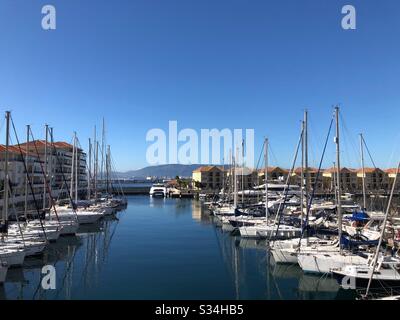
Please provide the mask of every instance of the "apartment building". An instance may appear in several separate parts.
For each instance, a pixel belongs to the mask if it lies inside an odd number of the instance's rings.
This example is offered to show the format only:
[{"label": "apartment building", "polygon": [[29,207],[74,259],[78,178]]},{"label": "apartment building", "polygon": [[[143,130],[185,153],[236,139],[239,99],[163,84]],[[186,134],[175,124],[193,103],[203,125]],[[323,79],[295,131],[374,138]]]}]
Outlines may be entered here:
[{"label": "apartment building", "polygon": [[[285,182],[289,173],[289,171],[285,169],[278,167],[268,167],[267,170],[268,176],[268,180],[270,181],[274,181]],[[258,179],[260,183],[264,183],[265,181],[265,169],[259,169],[258,172]]]},{"label": "apartment building", "polygon": [[[323,187],[323,181],[322,172],[318,175],[318,169],[316,168],[310,167],[308,168],[309,186],[310,190],[311,190],[316,187],[316,191],[321,191]],[[306,170],[300,167],[296,168],[295,168],[291,175],[290,180],[290,184],[300,185],[301,183],[301,176],[302,170],[304,175],[306,174]],[[318,181],[317,182],[317,178],[318,176]]]},{"label": "apartment building", "polygon": [[364,175],[366,189],[367,191],[380,190],[387,190],[389,186],[389,178],[387,174],[382,170],[378,168],[365,168],[364,170],[360,169],[356,170],[357,179],[358,183],[358,189],[362,191],[362,183],[363,177]]},{"label": "apartment building", "polygon": [[[10,184],[9,182],[10,190],[10,205],[17,210],[25,204],[25,190],[27,190],[28,194],[27,198],[28,204],[33,201],[32,190],[34,195],[41,195],[43,192],[43,180],[40,168],[40,161],[38,157],[32,155],[28,155],[28,160],[27,169],[30,174],[31,180],[31,184],[26,184],[24,157],[21,153],[23,154],[23,150],[15,146],[9,146],[8,165]],[[4,199],[5,166],[6,146],[0,145],[0,187],[1,191],[0,198]],[[3,201],[0,201],[0,208],[3,208]]]},{"label": "apartment building", "polygon": [[[357,191],[358,186],[357,175],[356,170],[344,167],[340,169],[340,179],[341,187],[344,192],[352,192]],[[337,168],[331,167],[332,168],[325,169],[322,174],[323,178],[323,185],[322,190],[325,192],[333,192],[335,187],[337,176]]]},{"label": "apartment building", "polygon": [[[256,170],[250,168],[244,167],[246,168],[237,168],[236,173],[236,179],[238,186],[238,190],[246,190],[251,189],[255,186],[259,185],[260,183],[258,173]],[[225,169],[225,176],[228,180],[226,181],[232,181],[233,177],[233,173],[231,170],[227,169],[226,171]]]},{"label": "apartment building", "polygon": [[203,166],[198,168],[192,172],[192,178],[194,185],[196,189],[209,190],[219,190],[223,188],[223,183],[224,171],[222,167],[216,166]]},{"label": "apartment building", "polygon": [[[224,187],[224,183],[232,183],[233,177],[233,171],[229,169],[225,169],[219,166],[203,166],[198,168],[192,172],[192,176],[193,184],[195,188],[207,191],[216,191],[221,189]],[[257,171],[250,168],[238,168],[236,171],[236,177],[238,186],[238,190],[246,189],[250,189],[259,184]]]},{"label": "apartment building", "polygon": [[[342,167],[340,171],[340,179],[342,192],[362,192],[362,180],[364,171],[365,183],[367,192],[385,191],[389,190],[395,178],[397,169],[395,168],[384,170],[376,168],[354,169]],[[231,169],[225,169],[225,172],[221,167],[213,166],[206,166],[196,169],[193,173],[193,182],[198,181],[198,188],[203,189],[214,190],[221,189],[223,181],[229,181],[231,173]],[[337,177],[337,168],[322,169],[318,177],[318,182],[316,182],[318,173],[318,169],[310,167],[308,170],[309,176],[310,189],[316,188],[316,192],[333,192]],[[243,179],[242,176],[242,170],[240,167],[237,172],[238,185],[239,189],[247,189],[264,183],[265,179],[265,169],[260,169],[256,171],[248,168],[244,168]],[[278,167],[268,167],[268,177],[270,182],[286,182],[289,170]],[[291,174],[289,184],[301,185],[301,168],[296,168]],[[396,191],[400,190],[400,179],[396,186]]]},{"label": "apartment building", "polygon": [[[53,198],[58,199],[67,198],[70,186],[73,146],[65,142],[56,142],[52,145],[42,140],[36,140],[31,142],[13,146],[9,146],[9,173],[11,189],[10,192],[10,205],[18,211],[22,209],[25,205],[25,194],[27,194],[26,198],[28,207],[34,208],[34,200],[42,206],[45,187],[44,180],[44,172],[46,172],[47,180]],[[86,156],[83,150],[77,148],[78,168],[78,191],[79,195],[83,195],[87,189]],[[0,144],[0,182],[1,190],[4,190],[5,147]],[[3,205],[3,201],[0,201],[0,209]],[[47,205],[50,199],[46,199]],[[48,190],[46,187],[46,192],[48,195]],[[3,198],[3,192],[0,197]]]}]

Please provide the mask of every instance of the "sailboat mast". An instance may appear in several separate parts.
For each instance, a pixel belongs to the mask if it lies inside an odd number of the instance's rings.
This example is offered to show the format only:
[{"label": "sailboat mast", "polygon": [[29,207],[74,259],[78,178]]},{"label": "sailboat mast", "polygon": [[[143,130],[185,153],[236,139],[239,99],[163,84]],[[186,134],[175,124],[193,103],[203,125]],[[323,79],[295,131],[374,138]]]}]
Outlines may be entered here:
[{"label": "sailboat mast", "polygon": [[309,210],[309,195],[310,187],[309,183],[310,183],[309,175],[308,154],[308,112],[309,111],[305,110],[304,115],[304,130],[303,134],[304,144],[304,163],[305,169],[304,167],[305,173],[304,171],[305,177],[305,190],[306,210],[306,214],[308,218]]},{"label": "sailboat mast", "polygon": [[71,198],[73,198],[73,194],[74,176],[74,172],[75,160],[74,162],[75,154],[75,134],[74,132],[73,146],[72,155],[71,170],[70,187],[70,192]]},{"label": "sailboat mast", "polygon": [[100,146],[98,140],[96,143],[96,157],[95,161],[96,165],[95,166],[96,170],[95,168],[96,172],[95,170],[96,178],[96,190],[95,188],[96,195],[96,200],[97,198],[97,193],[98,189],[97,191],[98,180],[97,180],[99,172],[99,158],[98,160],[99,156],[99,150]]},{"label": "sailboat mast", "polygon": [[337,106],[335,107],[336,129],[336,135],[335,139],[336,147],[336,158],[337,180],[337,189],[338,187],[337,196],[337,204],[338,226],[338,232],[340,248],[340,253],[342,253],[341,239],[342,233],[342,217],[341,196],[341,182],[340,171],[341,173],[340,164],[340,150],[339,129],[339,107]]},{"label": "sailboat mast", "polygon": [[45,128],[45,137],[44,156],[44,171],[43,190],[43,210],[45,210],[46,206],[46,187],[48,174],[47,169],[47,163],[48,159],[47,152],[48,134],[48,126],[46,123]]},{"label": "sailboat mast", "polygon": [[2,221],[4,225],[7,223],[8,217],[9,195],[9,141],[10,119],[10,112],[6,110],[6,137],[5,154],[5,158],[4,175],[5,179],[4,180],[4,191],[3,212],[3,216]]},{"label": "sailboat mast", "polygon": [[336,179],[337,181],[336,172],[336,164],[337,163],[333,162],[333,171],[334,169],[333,178],[333,184],[332,189],[334,193],[335,204],[336,202],[337,204],[337,186]]},{"label": "sailboat mast", "polygon": [[77,141],[76,132],[75,134],[74,146],[75,148],[75,184],[75,201],[77,204],[78,198],[78,172],[80,169],[80,160],[78,163],[78,152]]},{"label": "sailboat mast", "polygon": [[268,196],[268,138],[265,138],[265,198],[266,196],[265,201],[266,219],[267,224],[269,220],[268,203],[269,205]]},{"label": "sailboat mast", "polygon": [[107,190],[107,194],[109,194],[110,190],[109,185],[110,187],[110,180],[109,182],[110,176],[110,147],[108,144],[107,148],[106,159],[106,176]]},{"label": "sailboat mast", "polygon": [[362,180],[363,198],[363,209],[366,210],[366,194],[365,175],[365,168],[364,159],[363,140],[363,135],[364,134],[360,133],[360,151],[361,155],[362,173]]},{"label": "sailboat mast", "polygon": [[96,200],[97,198],[97,161],[96,163],[97,155],[97,143],[96,134],[97,136],[96,129],[96,125],[94,128],[94,144],[93,142],[94,150],[93,152],[94,154],[93,162],[94,166],[94,172],[93,176],[94,182],[94,195]]},{"label": "sailboat mast", "polygon": [[238,156],[238,148],[236,148],[236,160],[234,157],[233,162],[234,164],[233,167],[234,187],[234,207],[236,210],[237,206],[237,198],[238,194],[237,171],[237,167],[236,163]]},{"label": "sailboat mast", "polygon": [[105,144],[105,123],[104,118],[103,116],[102,122],[102,126],[101,151],[101,165],[100,172],[102,187],[104,187],[104,162]]},{"label": "sailboat mast", "polygon": [[233,183],[233,156],[232,149],[230,149],[229,152],[229,159],[230,163],[229,170],[229,194],[228,199],[230,202],[232,194],[234,186]]},{"label": "sailboat mast", "polygon": [[222,163],[222,192],[223,190],[222,195],[223,199],[225,195],[225,183],[224,185],[225,181],[225,159],[223,156]]},{"label": "sailboat mast", "polygon": [[[50,134],[50,146],[49,165],[49,183],[48,185],[50,194],[49,195],[50,198],[52,193],[53,173],[53,143],[52,139],[53,133],[53,127],[49,128]],[[51,207],[51,203],[49,200],[49,207]]]},{"label": "sailboat mast", "polygon": [[245,191],[244,182],[244,139],[242,139],[242,170],[241,174],[242,173],[241,181],[242,187],[241,185],[242,195],[241,199],[242,205],[243,207],[244,201],[244,189]]},{"label": "sailboat mast", "polygon": [[88,158],[89,163],[88,172],[88,176],[87,195],[87,199],[90,200],[91,194],[91,170],[92,154],[91,156],[92,149],[91,140],[89,137],[89,149]]},{"label": "sailboat mast", "polygon": [[381,233],[378,244],[375,254],[372,267],[372,272],[371,272],[366,291],[366,296],[368,296],[373,276],[375,274],[375,270],[379,255],[379,252],[382,244],[385,231],[389,214],[392,201],[400,169],[400,162],[399,162],[396,170],[396,174],[393,183],[391,190],[390,196],[388,202],[383,223],[381,227]]},{"label": "sailboat mast", "polygon": [[304,162],[305,158],[304,142],[304,119],[301,123],[301,131],[302,135],[301,148],[301,179],[300,186],[301,190],[300,199],[301,221],[301,228],[303,228],[304,210]]},{"label": "sailboat mast", "polygon": [[[25,178],[25,188],[24,211],[24,216],[27,222],[27,215],[28,197],[28,174],[29,176],[28,167],[29,151],[30,129],[30,125],[27,125],[27,143],[25,159],[25,165],[26,169]],[[32,166],[33,168],[33,163]]]}]

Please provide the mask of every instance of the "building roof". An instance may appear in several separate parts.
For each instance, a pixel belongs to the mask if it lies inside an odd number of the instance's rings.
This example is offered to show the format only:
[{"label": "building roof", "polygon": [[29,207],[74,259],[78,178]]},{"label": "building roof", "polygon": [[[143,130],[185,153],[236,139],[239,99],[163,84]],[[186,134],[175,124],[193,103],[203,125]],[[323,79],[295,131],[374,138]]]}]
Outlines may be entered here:
[{"label": "building roof", "polygon": [[[378,171],[382,171],[381,169],[377,168],[364,168],[364,173],[373,173]],[[357,169],[356,170],[357,173],[361,173],[362,175],[363,169],[361,168]]]},{"label": "building roof", "polygon": [[244,168],[240,167],[236,172],[236,176],[241,176],[243,171],[243,175],[247,175],[245,176],[252,174],[256,172],[255,170],[251,168],[245,167]]},{"label": "building roof", "polygon": [[203,166],[199,167],[192,172],[208,172],[214,169],[223,170],[220,167],[216,166]]},{"label": "building roof", "polygon": [[[333,167],[323,170],[323,173],[336,173],[337,169],[338,168]],[[353,172],[357,171],[357,170],[349,168],[343,167],[340,170],[340,172]]]},{"label": "building roof", "polygon": [[[30,150],[37,148],[37,149],[41,149],[45,148],[46,142],[45,140],[33,140],[35,141],[30,141],[29,144],[27,142],[23,143],[20,144],[21,148],[27,149],[25,148],[29,147]],[[59,141],[53,143],[54,147],[58,149],[72,149],[73,147],[74,146],[66,142]],[[47,146],[50,148],[52,144],[50,143],[52,142],[47,142]],[[78,148],[79,151],[82,151],[82,149]]]},{"label": "building roof", "polygon": [[[284,169],[280,167],[276,166],[271,166],[273,167],[268,167],[267,169],[268,173],[274,172],[276,171],[280,171],[284,173],[284,174],[288,174],[290,172],[286,169]],[[265,173],[265,168],[262,168],[257,171],[262,174]]]},{"label": "building roof", "polygon": [[[21,148],[21,151],[18,147],[10,145],[8,148],[8,149],[10,153],[19,154],[25,150]],[[6,146],[4,145],[0,145],[0,152],[5,152],[6,150]]]},{"label": "building roof", "polygon": [[[308,172],[311,173],[317,173],[318,171],[318,169],[313,167],[308,167]],[[295,167],[294,174],[296,174],[300,175],[302,170],[302,168],[301,167],[297,167],[296,169]],[[305,169],[303,169],[303,172],[305,172]]]},{"label": "building roof", "polygon": [[[54,142],[55,147],[57,148],[72,149],[73,147],[74,146],[66,142]],[[81,150],[80,148],[77,149]]]},{"label": "building roof", "polygon": [[397,172],[397,168],[389,168],[383,171],[386,173],[391,174],[396,174]]}]

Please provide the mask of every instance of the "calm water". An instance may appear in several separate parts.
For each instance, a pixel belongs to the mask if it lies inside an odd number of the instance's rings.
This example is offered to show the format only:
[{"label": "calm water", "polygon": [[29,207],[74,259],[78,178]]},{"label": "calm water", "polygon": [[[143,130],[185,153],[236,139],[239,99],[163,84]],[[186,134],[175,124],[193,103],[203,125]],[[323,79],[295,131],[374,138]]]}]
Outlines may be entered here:
[{"label": "calm water", "polygon": [[[95,226],[81,228],[77,236],[61,238],[50,246],[43,258],[26,260],[26,267],[17,269],[10,269],[1,293],[2,298],[13,299],[341,299],[350,298],[349,293],[339,289],[335,280],[323,277],[304,275],[298,266],[273,265],[262,242],[243,240],[224,232],[213,224],[205,210],[198,201],[187,199],[153,199],[147,196],[131,196],[129,200],[128,208],[118,213],[115,218],[106,220]],[[45,264],[54,264],[57,271],[56,290],[43,290],[40,285],[41,267]]]}]

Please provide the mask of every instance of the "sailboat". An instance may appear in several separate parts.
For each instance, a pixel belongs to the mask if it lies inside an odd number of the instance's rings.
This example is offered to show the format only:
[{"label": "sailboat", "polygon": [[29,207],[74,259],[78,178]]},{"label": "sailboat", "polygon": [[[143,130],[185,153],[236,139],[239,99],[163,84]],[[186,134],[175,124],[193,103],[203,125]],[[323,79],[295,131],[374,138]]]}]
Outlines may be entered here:
[{"label": "sailboat", "polygon": [[400,257],[391,255],[384,254],[380,250],[384,239],[385,231],[389,215],[394,192],[397,180],[400,170],[400,163],[399,161],[397,168],[386,210],[385,216],[381,230],[379,242],[374,254],[371,254],[366,262],[362,264],[349,264],[332,270],[334,276],[340,280],[346,277],[350,277],[356,280],[355,286],[363,287],[367,286],[365,297],[368,297],[368,294],[371,287],[380,286],[378,287],[387,286],[398,286],[400,283]]},{"label": "sailboat", "polygon": [[[246,238],[266,238],[270,240],[273,239],[287,239],[299,237],[301,235],[302,229],[294,226],[282,223],[279,220],[283,214],[285,204],[286,204],[290,179],[293,167],[287,178],[284,190],[284,200],[279,205],[274,222],[269,220],[269,202],[268,185],[267,181],[268,177],[267,171],[268,159],[268,147],[267,149],[268,139],[264,142],[266,152],[265,157],[265,165],[266,169],[265,178],[266,197],[265,202],[265,209],[266,217],[264,222],[249,226],[243,226],[239,228],[240,236]],[[303,138],[304,131],[302,129],[299,142],[297,146],[293,163],[295,163],[300,143]]]},{"label": "sailboat", "polygon": [[400,258],[392,256],[387,256],[380,254],[375,267],[373,261],[374,255],[370,255],[369,259],[364,264],[349,264],[337,269],[332,269],[332,273],[340,282],[345,277],[349,277],[354,278],[356,287],[365,288],[369,282],[371,278],[372,280],[371,284],[376,288],[382,288],[382,286],[390,287],[393,286],[397,287],[400,283]]},{"label": "sailboat", "polygon": [[339,107],[335,107],[336,131],[336,135],[335,140],[336,148],[337,192],[337,214],[338,236],[338,245],[332,248],[320,247],[316,248],[316,252],[311,251],[299,252],[298,257],[298,263],[304,272],[315,273],[330,273],[334,269],[340,268],[346,265],[353,264],[363,264],[368,258],[368,256],[363,254],[354,254],[350,252],[345,252],[342,248],[342,209],[341,205],[342,197],[341,193],[340,164],[339,115]]},{"label": "sailboat", "polygon": [[77,140],[76,133],[74,133],[73,145],[72,158],[71,168],[70,189],[70,193],[71,203],[70,207],[66,206],[57,206],[57,214],[61,222],[62,221],[66,221],[71,222],[77,220],[79,224],[89,224],[97,222],[100,218],[104,216],[103,211],[95,210],[87,210],[84,208],[78,208],[78,161]]},{"label": "sailboat", "polygon": [[[6,233],[1,242],[4,248],[15,250],[14,254],[16,255],[15,259],[11,259],[12,252],[8,252],[7,257],[10,261],[11,265],[18,265],[22,264],[23,258],[20,251],[24,252],[24,256],[32,256],[41,254],[47,245],[47,239],[42,239],[38,233],[30,233],[19,223],[17,223],[19,232],[12,232],[13,225],[6,223],[11,231]],[[9,179],[6,174],[5,193],[4,200],[5,202],[3,208],[6,212],[4,216],[4,220],[8,220],[8,206],[9,190],[11,190],[11,185]],[[6,129],[7,133],[6,144],[6,158],[8,158],[8,153],[10,124],[11,116],[10,112],[6,112],[6,122],[7,124]],[[25,181],[26,188],[25,199],[26,199],[28,184],[31,188],[32,195],[34,198],[31,182],[29,178],[27,166],[27,157],[25,157],[25,161],[23,163],[26,174],[26,183]],[[24,159],[23,153],[13,122],[15,137],[18,143],[18,149],[22,159]],[[40,216],[35,198],[34,200],[39,218]],[[26,216],[27,201],[25,200],[25,214]],[[8,172],[8,164],[6,160],[5,168]],[[45,230],[43,229],[43,234],[45,234]],[[15,207],[14,210],[16,212]]]},{"label": "sailboat", "polygon": [[[53,242],[57,240],[61,234],[65,233],[64,231],[70,232],[65,229],[58,219],[53,221],[48,221],[40,219],[40,221],[34,220],[29,220],[26,215],[27,209],[27,186],[29,173],[26,169],[25,208],[25,222],[22,224],[15,224],[10,227],[10,231],[19,236],[19,232],[23,232],[24,236],[32,236],[47,241]],[[39,162],[43,177],[43,203],[42,208],[43,212],[47,212],[47,202],[50,206],[54,206],[54,200],[53,200],[51,187],[52,181],[52,168],[53,160],[52,162],[53,149],[50,153],[50,162],[49,159],[49,145],[48,141],[49,129],[48,125],[45,125],[45,127],[44,160]],[[26,153],[24,163],[27,168],[28,155],[30,147],[29,138],[31,133],[33,139],[32,144],[38,158],[40,157],[34,138],[29,126],[28,125],[27,136]],[[57,215],[56,210],[55,213]]]},{"label": "sailboat", "polygon": [[[360,236],[370,241],[374,241],[378,242],[381,233],[380,231],[381,225],[384,219],[384,212],[367,211],[366,196],[366,186],[365,179],[366,171],[364,161],[364,147],[366,144],[364,139],[363,134],[360,134],[360,149],[362,168],[362,180],[363,202],[363,208],[361,212],[354,214],[355,218],[348,219],[353,223],[344,224],[342,229],[352,236]],[[357,218],[357,216],[362,216],[363,214],[367,218],[363,220]]]},{"label": "sailboat", "polygon": [[[307,233],[306,238],[298,238],[279,241],[275,241],[270,244],[271,248],[271,252],[276,263],[294,264],[298,264],[298,255],[308,253],[318,253],[320,250],[324,252],[334,251],[338,251],[339,241],[336,239],[326,239],[315,237],[310,237]],[[305,133],[302,138],[302,155],[301,178],[302,191],[301,196],[301,222],[303,230],[310,225],[309,216],[311,210],[313,197],[313,195],[309,202],[309,180],[308,157],[308,138],[307,134],[308,124],[308,115],[306,110],[304,114],[304,120],[302,123],[302,130]],[[303,212],[305,211],[307,219],[304,222]],[[305,209],[304,206],[304,197],[305,199]],[[307,222],[307,226],[303,225]],[[303,188],[305,192],[303,194]],[[330,129],[328,135],[330,134]]]},{"label": "sailboat", "polygon": [[232,163],[230,173],[231,182],[233,186],[233,205],[230,201],[228,202],[219,204],[218,206],[213,209],[213,214],[218,217],[221,216],[235,216],[237,212],[238,204],[238,192],[237,169],[237,164],[236,162],[238,158],[238,148],[236,151],[236,156],[235,158],[232,154],[231,163]]},{"label": "sailboat", "polygon": [[[8,227],[9,193],[10,186],[9,167],[9,145],[10,137],[9,133],[10,129],[10,113],[8,110],[6,113],[6,140],[4,162],[4,184],[3,205],[2,226],[1,231],[2,233],[1,240],[4,240],[4,238],[8,233]],[[25,257],[25,254],[23,250],[19,250],[13,249],[8,248],[6,244],[2,241],[0,248],[0,283],[4,283],[7,273],[9,267],[15,263],[22,264]]]}]

